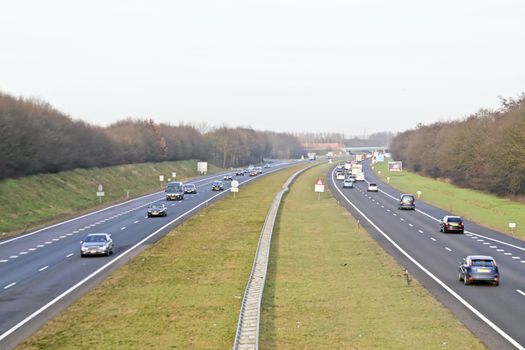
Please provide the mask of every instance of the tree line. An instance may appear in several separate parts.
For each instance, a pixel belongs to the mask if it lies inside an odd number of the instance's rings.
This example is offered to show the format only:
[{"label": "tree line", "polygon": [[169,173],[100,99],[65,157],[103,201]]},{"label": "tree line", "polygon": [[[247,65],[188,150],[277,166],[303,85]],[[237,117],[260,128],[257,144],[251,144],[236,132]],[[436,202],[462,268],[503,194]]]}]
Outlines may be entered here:
[{"label": "tree line", "polygon": [[107,127],[96,126],[79,120],[75,120],[52,107],[48,102],[34,99],[16,98],[8,94],[0,93],[0,179],[24,176],[41,173],[50,173],[78,168],[102,167],[121,164],[196,159],[204,160],[223,167],[232,167],[259,162],[266,158],[295,158],[304,153],[304,149],[296,138],[289,134],[255,130],[247,128],[215,127],[201,132],[196,126],[184,124],[174,125],[164,123],[158,124],[150,119],[126,119],[112,124]]},{"label": "tree line", "polygon": [[436,178],[445,178],[462,187],[468,187],[501,195],[514,195],[521,196],[525,194],[525,93],[515,99],[511,98],[502,100],[502,106],[497,111],[481,110],[461,120],[434,123],[429,125],[419,125],[414,129],[398,134],[391,143],[391,151],[396,160],[403,160],[403,166],[413,171]]}]

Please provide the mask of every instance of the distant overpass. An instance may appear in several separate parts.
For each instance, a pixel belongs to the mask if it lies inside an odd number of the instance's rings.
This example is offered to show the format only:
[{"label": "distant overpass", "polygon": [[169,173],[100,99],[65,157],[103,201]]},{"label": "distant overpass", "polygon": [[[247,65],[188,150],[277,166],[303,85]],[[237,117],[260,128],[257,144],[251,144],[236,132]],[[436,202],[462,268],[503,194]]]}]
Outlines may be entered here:
[{"label": "distant overpass", "polygon": [[379,151],[388,152],[389,150],[389,146],[365,146],[361,147],[345,147],[341,149],[348,153],[364,152]]}]

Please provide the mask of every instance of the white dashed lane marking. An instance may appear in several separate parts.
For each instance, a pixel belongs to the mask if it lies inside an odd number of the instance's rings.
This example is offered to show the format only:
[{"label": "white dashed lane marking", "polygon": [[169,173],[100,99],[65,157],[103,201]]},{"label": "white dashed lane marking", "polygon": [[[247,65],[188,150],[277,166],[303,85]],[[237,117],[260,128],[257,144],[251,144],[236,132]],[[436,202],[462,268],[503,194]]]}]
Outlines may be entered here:
[{"label": "white dashed lane marking", "polygon": [[49,266],[45,266],[41,268],[37,271],[41,272],[47,269]]},{"label": "white dashed lane marking", "polygon": [[493,245],[489,246],[489,248],[495,249],[498,247],[496,246]]},{"label": "white dashed lane marking", "polygon": [[5,259],[1,259],[3,260],[0,260],[0,263],[4,263],[9,261]]},{"label": "white dashed lane marking", "polygon": [[74,255],[74,253],[69,253],[71,254],[66,255],[66,258],[68,258]]},{"label": "white dashed lane marking", "polygon": [[8,289],[16,285],[16,282],[14,282],[4,287],[4,289]]},{"label": "white dashed lane marking", "polygon": [[521,259],[521,257],[515,256],[513,256],[512,259],[516,259],[517,260]]},{"label": "white dashed lane marking", "polygon": [[29,253],[25,251],[24,251],[23,252],[19,252],[19,255],[25,255]]},{"label": "white dashed lane marking", "polygon": [[406,220],[404,218],[400,218],[401,222],[402,221]]},{"label": "white dashed lane marking", "polygon": [[413,224],[409,223],[408,225],[411,227],[413,227]]},{"label": "white dashed lane marking", "polygon": [[13,255],[8,258],[13,259],[15,259],[19,257],[17,255]]},{"label": "white dashed lane marking", "polygon": [[498,249],[495,251],[500,252],[504,252],[504,249]]},{"label": "white dashed lane marking", "polygon": [[448,247],[446,247],[444,248],[448,251],[453,251]]},{"label": "white dashed lane marking", "polygon": [[522,295],[525,296],[525,292],[522,291],[518,289],[516,291]]},{"label": "white dashed lane marking", "polygon": [[121,230],[124,230],[128,227],[122,227]]},{"label": "white dashed lane marking", "polygon": [[504,255],[508,256],[512,255],[512,253],[506,252],[505,251]]},{"label": "white dashed lane marking", "polygon": [[134,225],[135,224],[139,223],[139,220],[135,220],[137,221],[134,221]]},{"label": "white dashed lane marking", "polygon": [[431,240],[435,242],[437,240],[435,238],[431,237],[430,238]]},{"label": "white dashed lane marking", "polygon": [[420,230],[417,231],[420,233],[424,233],[424,231]]},{"label": "white dashed lane marking", "polygon": [[31,251],[35,251],[38,249],[36,248],[30,248],[27,250]]},{"label": "white dashed lane marking", "polygon": [[40,244],[36,246],[39,248],[41,248],[45,246],[41,244]]}]

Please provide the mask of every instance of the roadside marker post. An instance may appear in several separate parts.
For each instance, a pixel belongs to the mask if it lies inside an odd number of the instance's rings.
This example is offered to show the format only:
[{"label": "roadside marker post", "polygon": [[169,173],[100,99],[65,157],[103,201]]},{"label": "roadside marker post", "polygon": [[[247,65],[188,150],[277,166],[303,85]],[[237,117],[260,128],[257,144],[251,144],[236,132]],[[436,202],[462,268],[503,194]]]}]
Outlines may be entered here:
[{"label": "roadside marker post", "polygon": [[420,198],[422,193],[422,192],[418,190],[416,193],[417,193],[418,198]]},{"label": "roadside marker post", "polygon": [[387,179],[387,183],[391,182],[390,181],[390,177],[385,178]]},{"label": "roadside marker post", "polygon": [[165,175],[159,175],[160,186],[161,190],[163,188],[164,176]]},{"label": "roadside marker post", "polygon": [[517,223],[509,223],[508,225],[510,229],[512,234],[514,234],[514,231],[517,225],[515,224]]}]

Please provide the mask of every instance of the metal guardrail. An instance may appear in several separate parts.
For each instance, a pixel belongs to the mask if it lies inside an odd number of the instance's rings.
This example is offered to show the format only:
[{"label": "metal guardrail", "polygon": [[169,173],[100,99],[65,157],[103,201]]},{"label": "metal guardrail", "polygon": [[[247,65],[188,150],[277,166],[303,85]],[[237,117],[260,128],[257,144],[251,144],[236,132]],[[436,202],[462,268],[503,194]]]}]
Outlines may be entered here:
[{"label": "metal guardrail", "polygon": [[282,188],[276,195],[269,210],[262,228],[251,273],[247,284],[241,306],[239,318],[233,348],[235,350],[257,350],[259,341],[260,310],[264,287],[267,274],[267,269],[272,235],[275,222],[282,198],[285,193],[289,191],[289,186],[299,174],[321,163],[317,163],[300,170],[295,173],[283,184]]}]

